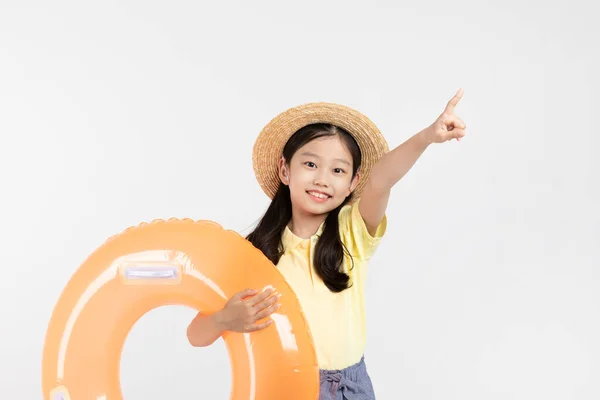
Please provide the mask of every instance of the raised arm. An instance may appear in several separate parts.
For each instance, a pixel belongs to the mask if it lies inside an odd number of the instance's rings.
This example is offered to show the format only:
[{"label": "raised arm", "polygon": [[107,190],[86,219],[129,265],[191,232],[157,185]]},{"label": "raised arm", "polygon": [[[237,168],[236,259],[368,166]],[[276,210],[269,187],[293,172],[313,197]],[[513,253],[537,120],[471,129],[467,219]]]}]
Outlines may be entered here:
[{"label": "raised arm", "polygon": [[465,136],[466,126],[462,120],[455,115],[454,111],[463,94],[463,90],[461,88],[457,93],[448,103],[444,111],[433,124],[414,135],[406,141],[383,156],[373,167],[359,203],[359,211],[370,233],[373,234],[383,218],[386,210],[391,189],[413,166],[430,144],[435,143],[442,143],[454,139],[459,140]]}]

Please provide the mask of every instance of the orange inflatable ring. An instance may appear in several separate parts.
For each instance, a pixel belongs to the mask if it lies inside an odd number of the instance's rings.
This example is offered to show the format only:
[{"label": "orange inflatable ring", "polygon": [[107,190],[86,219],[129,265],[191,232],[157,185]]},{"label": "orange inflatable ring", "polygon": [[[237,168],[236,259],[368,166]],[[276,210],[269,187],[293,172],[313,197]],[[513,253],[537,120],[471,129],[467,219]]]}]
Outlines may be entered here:
[{"label": "orange inflatable ring", "polygon": [[141,224],[112,237],[88,257],[71,278],[56,304],[47,330],[43,352],[42,371],[43,397],[47,400],[122,400],[120,381],[120,363],[123,345],[131,328],[146,313],[163,305],[184,305],[208,313],[221,309],[232,295],[247,288],[263,288],[271,285],[281,296],[281,307],[272,316],[274,323],[265,329],[251,333],[225,333],[224,340],[230,357],[232,380],[231,399],[275,400],[318,399],[319,375],[316,354],[307,324],[296,296],[270,261],[238,233],[224,229],[214,222],[171,219]]}]

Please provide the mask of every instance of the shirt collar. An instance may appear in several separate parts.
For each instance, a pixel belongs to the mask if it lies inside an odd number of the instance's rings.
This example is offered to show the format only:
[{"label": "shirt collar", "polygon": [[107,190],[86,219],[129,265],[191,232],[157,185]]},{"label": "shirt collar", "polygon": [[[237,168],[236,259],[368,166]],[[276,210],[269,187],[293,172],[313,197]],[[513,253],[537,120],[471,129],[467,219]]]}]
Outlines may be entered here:
[{"label": "shirt collar", "polygon": [[284,231],[282,235],[282,243],[285,250],[289,250],[293,249],[306,242],[317,238],[321,235],[324,229],[325,221],[323,221],[320,225],[316,233],[309,238],[305,239],[301,238],[296,235],[290,230],[288,226],[286,226]]}]

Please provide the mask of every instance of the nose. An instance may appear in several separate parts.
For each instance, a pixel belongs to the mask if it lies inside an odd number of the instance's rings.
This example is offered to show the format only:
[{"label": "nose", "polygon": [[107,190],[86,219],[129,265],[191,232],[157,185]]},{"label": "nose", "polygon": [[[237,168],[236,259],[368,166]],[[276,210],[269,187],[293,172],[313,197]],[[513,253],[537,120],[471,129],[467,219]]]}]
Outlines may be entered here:
[{"label": "nose", "polygon": [[322,169],[318,172],[317,172],[314,178],[314,184],[323,187],[328,187],[327,182],[325,178],[325,173]]}]

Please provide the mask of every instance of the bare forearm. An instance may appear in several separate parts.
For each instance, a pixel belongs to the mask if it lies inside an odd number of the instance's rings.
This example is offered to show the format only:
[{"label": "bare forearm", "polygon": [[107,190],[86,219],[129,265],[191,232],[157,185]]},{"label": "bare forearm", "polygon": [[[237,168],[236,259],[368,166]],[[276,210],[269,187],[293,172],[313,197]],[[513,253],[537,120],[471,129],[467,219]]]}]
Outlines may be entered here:
[{"label": "bare forearm", "polygon": [[454,139],[459,140],[465,136],[466,125],[454,113],[454,108],[462,96],[463,92],[461,88],[456,95],[449,101],[446,108],[433,124],[416,134],[400,145],[382,156],[372,169],[367,182],[359,204],[359,210],[370,234],[374,234],[385,214],[389,197],[392,187],[406,175],[430,144],[445,142]]},{"label": "bare forearm", "polygon": [[224,330],[218,323],[215,317],[215,314],[207,315],[199,313],[192,321],[188,327],[187,332],[188,340],[193,347],[203,347],[208,346],[214,342],[223,334]]},{"label": "bare forearm", "polygon": [[425,138],[424,131],[421,131],[410,138],[403,143],[381,157],[379,161],[373,166],[369,179],[369,185],[373,188],[380,191],[386,191],[392,188],[414,165],[419,158],[427,148],[429,143]]}]

